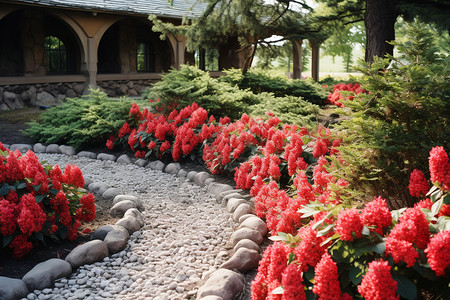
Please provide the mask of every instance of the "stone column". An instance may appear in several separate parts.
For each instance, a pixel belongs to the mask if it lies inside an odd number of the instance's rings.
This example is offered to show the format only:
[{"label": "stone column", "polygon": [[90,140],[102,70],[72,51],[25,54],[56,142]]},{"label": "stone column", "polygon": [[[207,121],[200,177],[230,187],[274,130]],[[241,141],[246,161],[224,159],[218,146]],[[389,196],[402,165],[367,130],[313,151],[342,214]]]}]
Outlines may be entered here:
[{"label": "stone column", "polygon": [[86,58],[87,56],[87,61],[86,65],[89,79],[87,87],[85,89],[84,93],[87,94],[90,87],[94,89],[98,88],[97,87],[97,82],[96,78],[97,72],[97,66],[98,58],[97,60],[98,48],[98,41],[94,38],[88,37],[87,40],[87,51]]},{"label": "stone column", "polygon": [[319,69],[320,47],[321,43],[316,41],[311,40],[310,39],[309,44],[312,49],[311,68],[311,76],[313,80],[317,82],[319,79]]},{"label": "stone column", "polygon": [[302,75],[302,56],[303,52],[302,47],[303,40],[292,40],[293,50],[293,78],[296,79],[301,79]]},{"label": "stone column", "polygon": [[185,63],[185,57],[186,45],[187,41],[186,37],[179,35],[174,35],[170,34],[169,33],[168,38],[173,50],[173,57],[174,59],[171,65],[177,69],[181,68],[180,67],[180,65]]}]

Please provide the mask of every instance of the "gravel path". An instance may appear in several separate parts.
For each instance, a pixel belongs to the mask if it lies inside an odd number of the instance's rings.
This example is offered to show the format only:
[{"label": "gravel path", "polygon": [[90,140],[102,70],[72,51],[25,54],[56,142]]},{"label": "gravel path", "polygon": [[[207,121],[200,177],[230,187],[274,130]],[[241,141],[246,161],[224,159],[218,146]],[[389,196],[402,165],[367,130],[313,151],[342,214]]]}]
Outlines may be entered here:
[{"label": "gravel path", "polygon": [[78,165],[87,179],[104,182],[110,186],[118,188],[125,194],[132,194],[138,196],[144,204],[145,210],[143,214],[147,225],[132,235],[125,250],[106,258],[101,262],[80,267],[70,278],[57,281],[54,289],[46,289],[29,294],[27,299],[169,299],[194,299],[202,278],[219,267],[229,257],[225,247],[232,233],[233,221],[229,213],[218,205],[215,200],[206,190],[175,176],[134,165],[127,165],[109,161],[102,161],[56,154],[37,153],[38,158],[52,164],[59,164],[62,169],[67,163]]}]

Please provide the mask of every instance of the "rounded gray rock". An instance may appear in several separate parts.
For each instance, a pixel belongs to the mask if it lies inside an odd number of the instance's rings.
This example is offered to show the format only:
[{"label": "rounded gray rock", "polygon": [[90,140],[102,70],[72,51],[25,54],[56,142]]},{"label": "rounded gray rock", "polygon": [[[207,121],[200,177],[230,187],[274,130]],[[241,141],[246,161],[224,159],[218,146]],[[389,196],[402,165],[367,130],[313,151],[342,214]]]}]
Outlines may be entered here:
[{"label": "rounded gray rock", "polygon": [[242,239],[235,245],[233,250],[236,251],[240,248],[243,248],[252,249],[259,252],[261,250],[259,246],[254,241],[247,239]]},{"label": "rounded gray rock", "polygon": [[18,279],[1,276],[0,277],[0,299],[9,300],[14,300],[23,298],[27,296],[28,294],[28,289],[26,285],[22,280]]},{"label": "rounded gray rock", "polygon": [[251,217],[255,217],[255,215],[251,213],[249,214],[244,215],[239,218],[238,223],[240,224],[246,220],[247,219]]},{"label": "rounded gray rock", "polygon": [[132,216],[129,215],[119,220],[115,223],[115,225],[119,225],[124,227],[128,230],[129,234],[133,234],[132,233],[140,230],[140,225],[137,219]]},{"label": "rounded gray rock", "polygon": [[131,158],[128,155],[124,154],[120,156],[119,156],[116,161],[119,163],[127,164],[131,164],[132,162]]},{"label": "rounded gray rock", "polygon": [[139,210],[135,208],[130,208],[132,209],[128,209],[125,213],[124,216],[130,216],[134,217],[138,221],[141,228],[145,225],[145,223],[144,218],[142,214]]},{"label": "rounded gray rock", "polygon": [[112,187],[107,189],[102,193],[102,198],[106,200],[112,200],[118,195],[122,194],[122,193],[119,189]]},{"label": "rounded gray rock", "polygon": [[110,215],[113,217],[123,217],[126,211],[132,208],[136,208],[136,203],[130,200],[123,200],[113,205],[113,206],[110,210]]},{"label": "rounded gray rock", "polygon": [[102,195],[109,187],[106,183],[102,182],[94,182],[90,184],[89,184],[88,188],[91,192],[96,193]]},{"label": "rounded gray rock", "polygon": [[148,160],[140,158],[141,159],[136,160],[135,164],[140,167],[144,167],[148,164]]},{"label": "rounded gray rock", "polygon": [[108,248],[110,254],[118,253],[126,248],[129,237],[129,234],[127,229],[121,226],[115,225],[112,226],[112,230],[109,231],[104,239],[104,241]]},{"label": "rounded gray rock", "polygon": [[232,198],[228,200],[227,207],[228,212],[233,213],[238,206],[245,203],[247,203],[249,202],[241,198]]},{"label": "rounded gray rock", "polygon": [[170,163],[165,167],[164,172],[170,174],[177,175],[181,168],[181,165],[178,163]]},{"label": "rounded gray rock", "polygon": [[84,157],[92,159],[96,159],[97,158],[97,154],[93,152],[87,151],[81,151],[76,155],[79,157]]},{"label": "rounded gray rock", "polygon": [[61,145],[60,147],[59,145],[59,149],[60,153],[70,156],[76,155],[75,154],[76,152],[74,147],[65,145]]},{"label": "rounded gray rock", "polygon": [[190,171],[186,176],[188,180],[194,182],[195,178],[195,176],[199,173],[196,171]]},{"label": "rounded gray rock", "polygon": [[248,239],[253,241],[258,245],[262,243],[263,241],[263,237],[260,232],[247,228],[241,228],[236,231],[231,235],[230,240],[233,246],[234,247],[240,240],[244,239]]},{"label": "rounded gray rock", "polygon": [[237,270],[242,273],[244,273],[250,270],[257,269],[260,258],[259,252],[255,250],[246,248],[239,248],[231,258],[223,264],[220,268],[232,270],[236,269]]},{"label": "rounded gray rock", "polygon": [[27,151],[32,150],[32,146],[28,144],[13,144],[8,148],[12,151],[18,150],[22,153],[26,153]]},{"label": "rounded gray rock", "polygon": [[149,162],[146,167],[147,168],[149,168],[153,170],[160,171],[162,172],[164,170],[165,166],[166,165],[162,162],[158,160],[150,162]]},{"label": "rounded gray rock", "polygon": [[55,144],[51,144],[46,147],[46,152],[49,153],[57,153],[55,154],[61,153],[59,147],[59,145]]},{"label": "rounded gray rock", "polygon": [[197,300],[207,296],[216,296],[220,297],[224,300],[230,300],[235,299],[235,297],[243,291],[244,287],[244,279],[243,275],[226,269],[220,269],[211,274],[210,278],[199,288],[197,295]]},{"label": "rounded gray rock", "polygon": [[248,204],[246,203],[242,203],[244,204],[240,204],[235,210],[233,214],[233,220],[237,222],[238,222],[239,218],[244,215],[249,214],[253,212],[253,208]]},{"label": "rounded gray rock", "polygon": [[194,183],[201,187],[204,187],[205,185],[205,181],[211,177],[212,175],[206,172],[200,172],[196,174],[194,178]]},{"label": "rounded gray rock", "polygon": [[107,245],[103,241],[99,240],[92,240],[75,248],[69,253],[65,259],[68,263],[69,262],[73,269],[77,268],[82,265],[91,264],[95,262],[101,261],[109,254]]},{"label": "rounded gray rock", "polygon": [[116,156],[111,154],[103,153],[99,153],[97,156],[98,161],[99,160],[108,161],[116,161]]},{"label": "rounded gray rock", "polygon": [[258,217],[254,216],[255,217],[250,217],[248,218],[240,224],[239,228],[243,228],[244,227],[256,230],[258,231],[264,236],[267,234],[268,230],[266,223]]},{"label": "rounded gray rock", "polygon": [[230,190],[235,190],[233,189],[235,188],[228,184],[224,184],[215,182],[213,182],[209,185],[208,186],[207,191],[215,196],[216,198],[217,199],[222,192]]},{"label": "rounded gray rock", "polygon": [[37,290],[41,290],[48,287],[52,286],[53,282],[57,279],[70,276],[72,273],[72,268],[70,263],[64,260],[56,258],[53,258],[38,264],[32,269],[23,276],[22,280],[30,291]]},{"label": "rounded gray rock", "polygon": [[184,169],[180,169],[178,173],[177,174],[178,177],[187,177],[188,171],[187,171]]},{"label": "rounded gray rock", "polygon": [[40,143],[36,143],[33,147],[33,152],[38,153],[45,153],[46,151],[47,146],[46,148],[46,146]]},{"label": "rounded gray rock", "polygon": [[137,205],[135,206],[138,210],[142,211],[145,210],[141,200],[139,200],[136,196],[130,195],[118,195],[114,198],[113,202],[113,206],[114,205],[122,201],[127,200],[134,202]]},{"label": "rounded gray rock", "polygon": [[97,229],[92,235],[92,239],[95,239],[104,240],[104,239],[109,232],[109,231],[113,230],[114,226],[113,228],[114,225],[111,225],[107,224],[109,225],[104,225],[98,228]]}]

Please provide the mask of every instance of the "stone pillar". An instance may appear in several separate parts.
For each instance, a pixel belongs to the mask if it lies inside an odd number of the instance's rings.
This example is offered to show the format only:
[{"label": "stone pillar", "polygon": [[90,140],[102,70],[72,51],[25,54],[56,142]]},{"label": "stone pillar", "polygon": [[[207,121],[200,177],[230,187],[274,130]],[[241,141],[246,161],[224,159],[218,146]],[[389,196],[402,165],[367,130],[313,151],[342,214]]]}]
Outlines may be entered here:
[{"label": "stone pillar", "polygon": [[179,70],[180,66],[180,65],[185,63],[185,57],[186,45],[187,41],[186,37],[180,35],[176,35],[168,34],[168,38],[173,50],[173,59],[172,66]]},{"label": "stone pillar", "polygon": [[44,17],[42,13],[38,12],[25,11],[22,16],[22,37],[24,64],[24,72],[28,75],[46,75],[46,66],[48,63],[48,59],[45,53],[44,45],[45,41],[45,37],[43,25],[43,21]]},{"label": "stone pillar", "polygon": [[90,87],[94,89],[98,88],[97,87],[97,81],[96,77],[97,73],[97,66],[98,58],[97,60],[98,48],[98,41],[94,38],[88,37],[87,40],[87,55],[86,53],[87,61],[86,66],[88,74],[88,84],[85,89],[84,93],[88,93],[88,91]]},{"label": "stone pillar", "polygon": [[302,76],[302,57],[303,51],[302,46],[303,40],[292,40],[293,50],[293,78],[296,79],[300,79]]},{"label": "stone pillar", "polygon": [[309,44],[312,49],[311,68],[311,76],[313,80],[317,82],[319,79],[319,68],[320,48],[320,42],[312,41],[310,40]]}]

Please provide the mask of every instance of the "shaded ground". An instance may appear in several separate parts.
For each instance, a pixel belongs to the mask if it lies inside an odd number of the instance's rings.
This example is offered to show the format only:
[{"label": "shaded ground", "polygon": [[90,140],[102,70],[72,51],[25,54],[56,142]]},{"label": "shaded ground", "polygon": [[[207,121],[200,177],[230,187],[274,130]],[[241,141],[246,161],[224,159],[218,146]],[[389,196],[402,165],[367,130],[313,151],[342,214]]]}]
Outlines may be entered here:
[{"label": "shaded ground", "polygon": [[4,144],[10,144],[21,143],[32,144],[33,142],[31,138],[23,133],[22,131],[30,127],[25,123],[33,121],[38,119],[40,115],[43,111],[36,108],[25,108],[27,109],[16,110],[4,112],[0,112],[0,141]]}]

